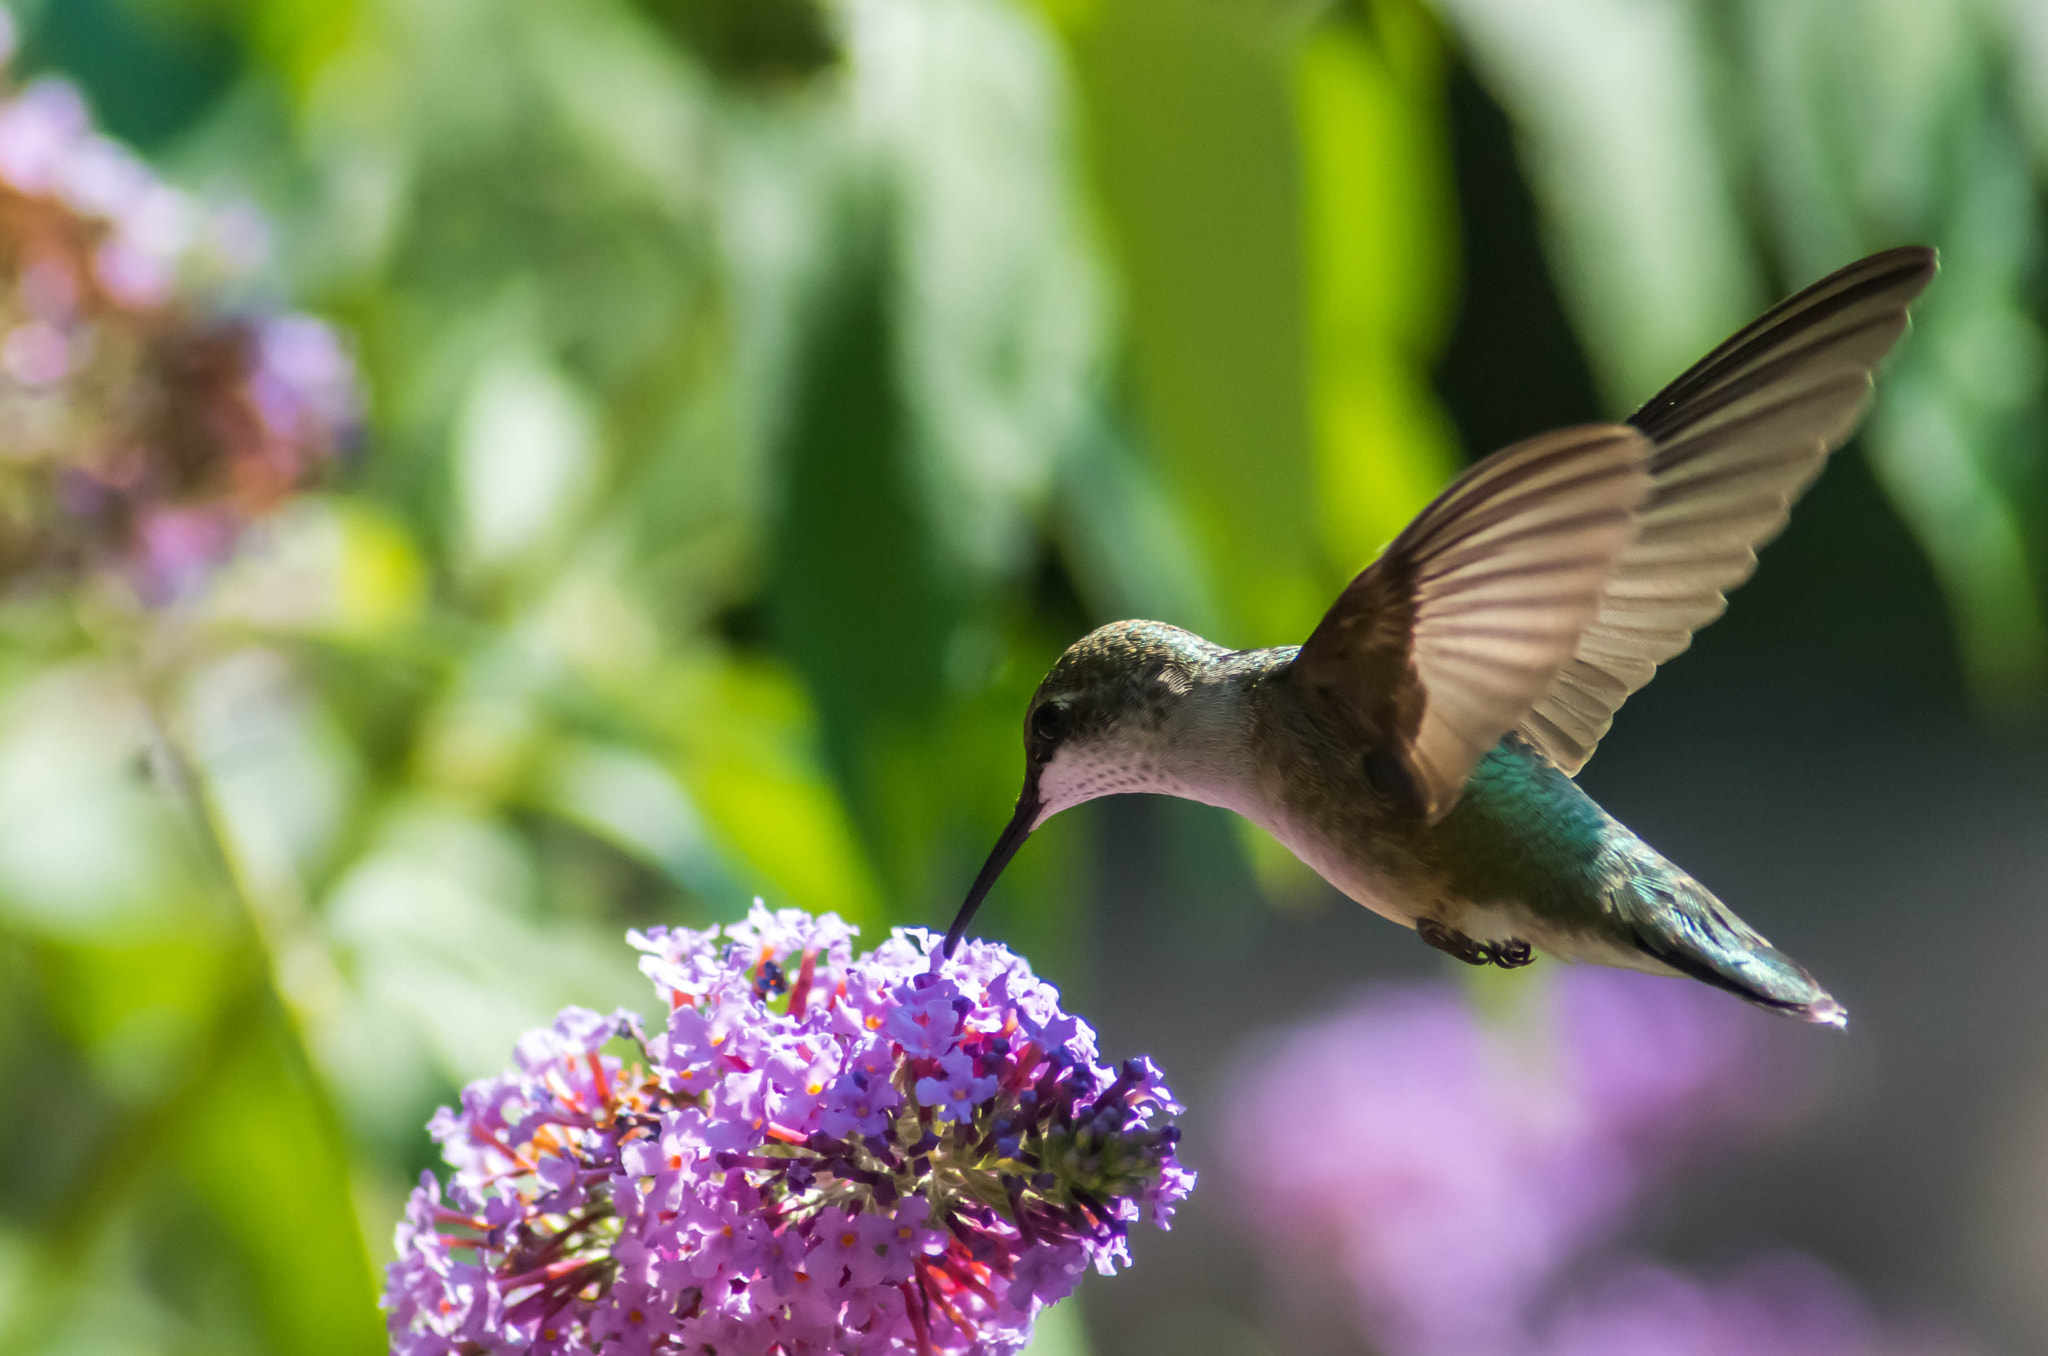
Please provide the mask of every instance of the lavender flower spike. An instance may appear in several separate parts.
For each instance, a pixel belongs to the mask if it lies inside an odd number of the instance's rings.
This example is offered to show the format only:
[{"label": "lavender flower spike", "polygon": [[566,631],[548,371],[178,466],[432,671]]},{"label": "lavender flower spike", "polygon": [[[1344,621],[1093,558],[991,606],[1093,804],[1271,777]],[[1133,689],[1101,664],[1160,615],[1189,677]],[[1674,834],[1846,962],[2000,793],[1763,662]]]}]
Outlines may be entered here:
[{"label": "lavender flower spike", "polygon": [[385,1291],[393,1351],[401,1356],[530,1352],[545,1356],[807,1356],[811,1353],[1010,1353],[1025,1345],[1038,1311],[1068,1295],[1090,1263],[1107,1275],[1126,1262],[1125,1230],[1141,1214],[1163,1227],[1195,1179],[1175,1159],[1177,1106],[1149,1060],[1100,1065],[1091,1029],[1059,1008],[1057,992],[1002,946],[973,942],[943,961],[931,933],[900,928],[870,954],[853,956],[853,930],[836,918],[756,905],[746,921],[720,930],[656,929],[630,938],[670,1012],[665,1027],[649,1035],[629,1013],[609,1017],[574,1009],[519,1042],[517,1069],[473,1085],[430,1126],[454,1170],[445,1190],[430,1174],[413,1194]]}]

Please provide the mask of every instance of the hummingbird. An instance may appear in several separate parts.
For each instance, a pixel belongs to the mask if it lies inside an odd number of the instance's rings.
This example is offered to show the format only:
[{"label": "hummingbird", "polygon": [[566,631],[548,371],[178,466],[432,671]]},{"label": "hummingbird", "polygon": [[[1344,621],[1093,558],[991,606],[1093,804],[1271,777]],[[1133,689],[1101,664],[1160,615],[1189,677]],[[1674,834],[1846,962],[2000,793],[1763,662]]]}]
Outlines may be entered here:
[{"label": "hummingbird", "polygon": [[1108,794],[1156,792],[1226,808],[1254,822],[1344,894],[1467,964],[1520,968],[1539,954],[1692,978],[1809,1022],[1843,1027],[1847,1012],[1814,978],[1696,881],[1596,804],[1575,782],[1624,701],[1720,613],[1830,453],[1851,435],[1873,396],[1875,370],[1908,326],[1907,310],[1938,269],[1933,249],[1903,246],[1856,261],[1788,299],[1724,342],[1622,422],[1566,428],[1520,442],[1471,465],[1350,581],[1302,645],[1235,651],[1162,621],[1120,621],[1093,630],[1063,652],[1032,697],[1024,718],[1025,779],[1014,812],[969,890],[944,942],[949,956],[998,876],[1032,832],[1059,811]]}]

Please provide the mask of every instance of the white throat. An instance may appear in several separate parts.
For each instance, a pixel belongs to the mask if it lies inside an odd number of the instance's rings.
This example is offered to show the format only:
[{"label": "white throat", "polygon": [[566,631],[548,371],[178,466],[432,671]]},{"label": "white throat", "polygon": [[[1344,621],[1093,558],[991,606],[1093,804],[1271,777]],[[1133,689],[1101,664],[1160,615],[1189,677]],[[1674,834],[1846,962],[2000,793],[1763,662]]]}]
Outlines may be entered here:
[{"label": "white throat", "polygon": [[1235,701],[1197,698],[1173,714],[1162,727],[1135,737],[1101,737],[1061,746],[1039,772],[1038,791],[1043,807],[1036,822],[1040,824],[1060,811],[1101,796],[1131,793],[1165,794],[1246,813],[1250,808],[1248,731]]}]

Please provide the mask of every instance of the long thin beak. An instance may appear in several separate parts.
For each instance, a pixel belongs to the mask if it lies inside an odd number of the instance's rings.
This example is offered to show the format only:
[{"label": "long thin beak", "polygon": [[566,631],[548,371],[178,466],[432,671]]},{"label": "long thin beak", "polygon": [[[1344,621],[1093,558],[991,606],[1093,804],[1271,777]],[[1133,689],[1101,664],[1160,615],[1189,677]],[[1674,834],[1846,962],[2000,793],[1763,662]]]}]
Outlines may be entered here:
[{"label": "long thin beak", "polygon": [[947,958],[953,954],[974,914],[1004,869],[1030,834],[1043,804],[1038,792],[1038,779],[1035,770],[1027,778],[1012,818],[1005,827],[972,885],[946,936],[943,953]]}]

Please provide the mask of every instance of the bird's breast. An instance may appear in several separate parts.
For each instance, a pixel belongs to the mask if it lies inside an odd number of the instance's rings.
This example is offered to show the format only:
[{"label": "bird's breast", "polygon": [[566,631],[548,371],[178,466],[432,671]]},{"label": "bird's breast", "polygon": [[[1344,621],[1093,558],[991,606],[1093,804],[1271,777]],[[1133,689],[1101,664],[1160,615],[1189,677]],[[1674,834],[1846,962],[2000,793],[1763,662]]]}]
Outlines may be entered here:
[{"label": "bird's breast", "polygon": [[1230,807],[1256,823],[1337,890],[1381,916],[1408,927],[1430,912],[1433,894],[1425,853],[1418,852],[1413,829],[1334,796],[1270,793]]}]

